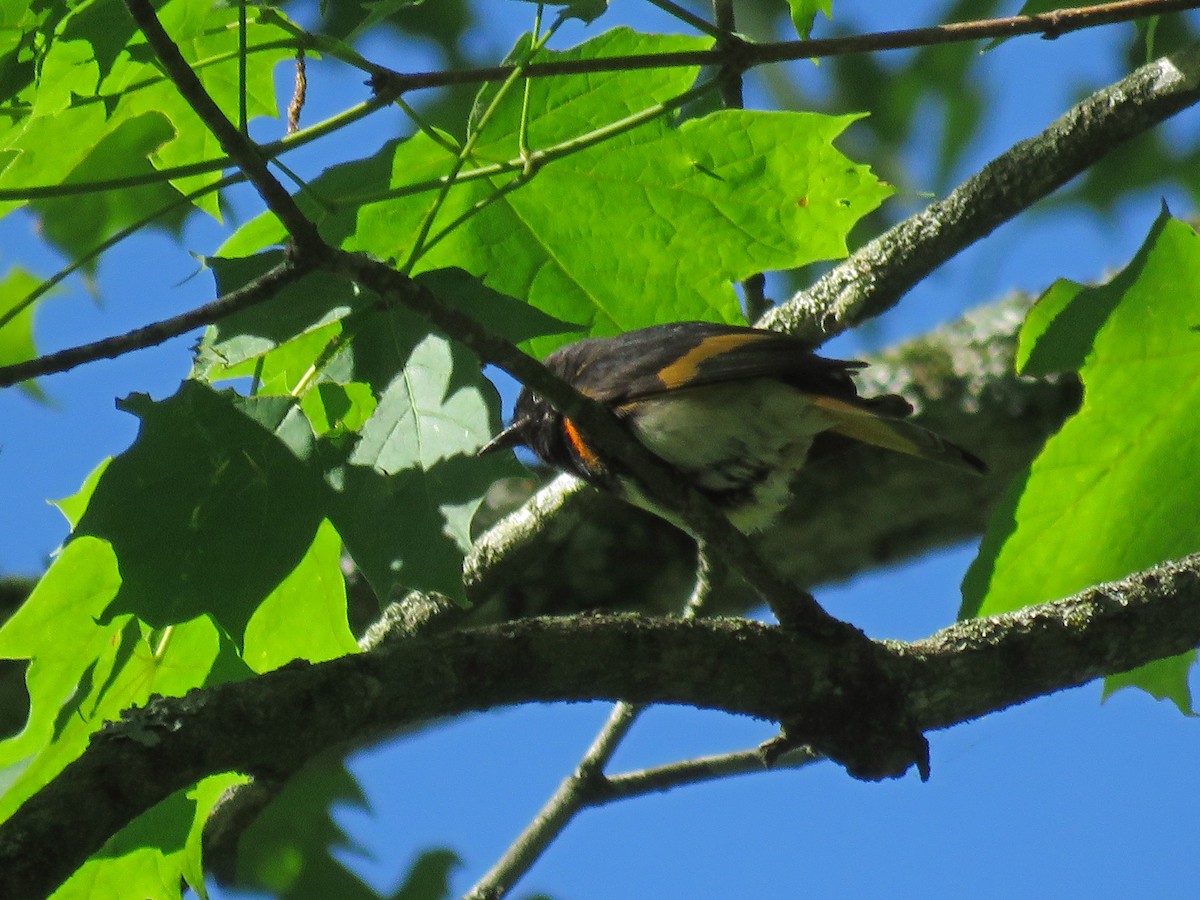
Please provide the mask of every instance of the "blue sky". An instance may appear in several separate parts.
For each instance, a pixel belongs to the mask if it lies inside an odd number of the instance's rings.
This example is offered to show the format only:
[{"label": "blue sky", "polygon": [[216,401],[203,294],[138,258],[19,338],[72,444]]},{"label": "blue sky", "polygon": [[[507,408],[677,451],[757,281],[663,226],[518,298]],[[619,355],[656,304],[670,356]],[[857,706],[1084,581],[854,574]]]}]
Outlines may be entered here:
[{"label": "blue sky", "polygon": [[[931,736],[933,778],[924,785],[912,775],[880,786],[856,783],[831,764],[735,779],[584,812],[515,892],[517,897],[539,890],[561,898],[810,896],[817,897],[1193,897],[1196,797],[1200,796],[1196,723],[1146,696],[1124,691],[1101,706],[1098,683]],[[346,856],[379,889],[394,889],[418,852],[448,845],[464,858],[454,886],[462,891],[493,862],[577,761],[607,714],[607,705],[518,708],[470,718],[359,754],[353,762],[373,811],[343,810],[338,819],[375,860]],[[135,436],[135,419],[114,409],[114,399],[135,390],[167,397],[187,373],[193,335],[135,355],[45,379],[50,405],[39,405],[13,390],[0,393],[0,573],[36,573],[66,534],[65,523],[45,500],[70,494],[102,457],[122,451]],[[850,354],[926,330],[1016,288],[1039,292],[1060,276],[1092,281],[1126,264],[1146,234],[1164,196],[1180,216],[1194,211],[1184,194],[1165,186],[1122,203],[1111,217],[1080,209],[1049,209],[1002,229],[928,278],[868,335],[842,337],[831,353]],[[1083,92],[1119,77],[1113,45],[1132,27],[1125,24],[1056,40],[1016,39],[987,55],[980,75],[1001,100],[961,165],[961,176],[1046,125]],[[172,241],[158,234],[121,246],[100,265],[96,303],[77,279],[44,305],[37,322],[39,345],[47,351],[118,332],[211,300],[211,280]],[[958,584],[974,552],[966,546],[817,592],[825,607],[879,637],[918,638],[951,622],[959,605]],[[616,771],[755,745],[772,734],[767,725],[710,713],[661,708],[641,720],[614,763]],[[33,222],[19,214],[0,221],[0,264],[50,274],[62,263],[35,241]],[[842,3],[865,28],[897,28],[935,23],[940,4]],[[362,97],[361,77],[318,67],[311,76],[310,122]],[[490,18],[472,43],[498,57],[531,17],[532,6],[486,0]],[[408,71],[437,64],[427,49],[388,40],[372,44],[365,55]],[[218,247],[225,228],[196,216],[185,233],[184,247],[202,255]],[[932,120],[907,160],[915,183],[932,178],[928,158],[938,123]],[[630,0],[611,12],[650,30],[672,29],[672,21]],[[372,143],[404,126],[396,115],[375,116],[346,139]],[[619,20],[606,18],[587,29],[572,24],[557,43],[571,44]],[[318,166],[322,150],[297,155],[298,165]],[[924,197],[897,197],[897,209],[919,208]],[[1172,128],[1196,129],[1197,113],[1189,111]],[[806,80],[823,77],[806,63],[797,65]],[[234,208],[250,209],[244,194]]]}]

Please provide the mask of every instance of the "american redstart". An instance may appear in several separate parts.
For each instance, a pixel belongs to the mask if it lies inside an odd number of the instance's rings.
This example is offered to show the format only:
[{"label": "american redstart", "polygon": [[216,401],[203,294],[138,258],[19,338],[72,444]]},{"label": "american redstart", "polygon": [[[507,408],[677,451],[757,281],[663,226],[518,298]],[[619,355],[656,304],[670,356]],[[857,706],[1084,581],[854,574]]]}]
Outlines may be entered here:
[{"label": "american redstart", "polygon": [[[787,505],[792,478],[803,466],[815,435],[827,431],[870,444],[983,474],[987,467],[978,457],[929,430],[903,420],[913,409],[900,395],[860,398],[850,373],[866,363],[819,357],[797,338],[768,330],[698,322],[682,322],[639,329],[615,337],[583,340],[558,349],[543,361],[547,368],[582,393],[609,406],[647,448],[680,471],[745,533],[762,529]],[[529,447],[542,461],[602,487],[617,491],[630,501],[659,512],[585,439],[576,425],[526,387],[518,396],[513,422],[479,452],[521,445]]]}]

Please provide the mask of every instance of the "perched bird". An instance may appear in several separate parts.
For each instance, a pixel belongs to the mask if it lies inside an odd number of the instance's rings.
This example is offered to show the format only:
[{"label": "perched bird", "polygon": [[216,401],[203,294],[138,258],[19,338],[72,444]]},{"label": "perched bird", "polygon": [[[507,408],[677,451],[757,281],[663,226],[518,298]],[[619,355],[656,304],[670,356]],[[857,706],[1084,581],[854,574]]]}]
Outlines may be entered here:
[{"label": "perched bird", "polygon": [[[913,409],[900,395],[860,398],[850,373],[867,364],[815,356],[798,338],[767,330],[699,322],[682,322],[639,329],[615,337],[583,340],[558,349],[544,361],[548,369],[586,395],[610,407],[645,447],[676,468],[747,534],[764,528],[787,504],[792,479],[803,466],[815,435],[827,431],[873,445],[983,474],[987,467],[978,457],[929,430],[903,420]],[[580,432],[575,424],[526,387],[519,395],[512,424],[484,447],[480,453],[524,444],[548,464],[621,494],[628,500],[662,514]]]}]

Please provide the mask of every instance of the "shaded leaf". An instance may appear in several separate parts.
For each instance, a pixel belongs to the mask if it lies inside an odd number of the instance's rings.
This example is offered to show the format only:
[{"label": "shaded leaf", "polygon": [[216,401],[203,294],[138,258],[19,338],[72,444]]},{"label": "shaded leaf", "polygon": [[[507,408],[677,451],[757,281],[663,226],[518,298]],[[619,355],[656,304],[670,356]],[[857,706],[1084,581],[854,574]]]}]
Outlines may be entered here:
[{"label": "shaded leaf", "polygon": [[1128,672],[1106,678],[1102,697],[1106,699],[1119,690],[1130,687],[1139,688],[1160,700],[1170,700],[1184,715],[1194,715],[1188,675],[1197,658],[1197,651],[1192,651],[1174,657],[1153,662]]},{"label": "shaded leaf", "polygon": [[[365,295],[354,285],[339,276],[319,271],[307,275],[281,289],[270,299],[220,320],[208,329],[201,346],[200,354],[214,356],[220,367],[217,371],[219,377],[246,360],[256,359],[299,336],[311,333],[346,317],[353,309],[363,307],[375,295]],[[213,271],[218,295],[223,296],[244,287],[284,261],[284,251],[272,250],[251,257],[233,258],[210,257],[205,261]]]},{"label": "shaded leaf", "polygon": [[175,396],[158,403],[134,394],[120,405],[142,419],[137,439],[129,450],[114,459],[100,478],[90,504],[75,530],[75,537],[93,535],[111,542],[123,580],[117,594],[105,613],[106,620],[123,613],[132,613],[157,628],[209,613],[239,644],[247,622],[259,603],[291,572],[309,547],[322,516],[319,482],[271,430],[283,424],[291,404],[285,399],[264,398],[235,405],[232,393],[218,393],[195,382],[185,382]]},{"label": "shaded leaf", "polygon": [[511,457],[477,458],[474,454],[499,427],[499,403],[493,386],[482,376],[478,362],[466,349],[442,336],[428,333],[420,319],[401,310],[392,310],[360,330],[348,350],[356,372],[386,386],[376,409],[363,427],[360,443],[349,449],[322,441],[324,467],[333,495],[330,515],[348,550],[383,602],[402,589],[432,590],[462,598],[461,563],[470,542],[469,524],[486,491],[498,479],[518,470]]},{"label": "shaded leaf", "polygon": [[580,332],[586,330],[584,326],[555,318],[521,300],[488,287],[476,277],[462,269],[455,267],[424,272],[415,279],[430,290],[444,305],[462,311],[489,330],[519,344],[536,337]]},{"label": "shaded leaf", "polygon": [[237,864],[238,884],[270,892],[271,896],[291,900],[375,900],[379,895],[345,867],[334,854],[334,850],[356,850],[332,815],[333,806],[367,809],[366,800],[355,778],[346,768],[341,753],[326,753],[316,757],[291,777],[279,793],[240,836]]},{"label": "shaded leaf", "polygon": [[458,854],[446,847],[424,851],[414,863],[401,887],[392,896],[391,900],[443,900],[450,895],[450,877],[453,871],[461,866],[462,861]]}]

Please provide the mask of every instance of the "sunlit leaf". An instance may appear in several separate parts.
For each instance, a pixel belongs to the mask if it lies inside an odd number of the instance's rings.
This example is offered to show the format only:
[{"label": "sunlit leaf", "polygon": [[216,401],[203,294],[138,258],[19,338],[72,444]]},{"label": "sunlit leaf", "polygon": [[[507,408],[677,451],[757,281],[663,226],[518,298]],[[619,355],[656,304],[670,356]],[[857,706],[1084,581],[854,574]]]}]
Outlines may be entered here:
[{"label": "sunlit leaf", "polygon": [[[1200,443],[1200,380],[1195,376],[1200,369],[1200,238],[1190,226],[1163,215],[1132,263],[1108,284],[1094,289],[1063,283],[1056,285],[1030,314],[1018,354],[1029,374],[1078,370],[1085,388],[1082,408],[1053,438],[995,511],[978,556],[964,582],[964,615],[990,615],[1061,597],[1200,549],[1200,471],[1194,455]],[[1186,685],[1164,689],[1161,670],[1145,669],[1147,688],[1176,699],[1186,696]],[[1187,668],[1168,661],[1165,665],[1178,675]]]},{"label": "sunlit leaf", "polygon": [[792,21],[800,38],[809,39],[817,13],[823,13],[827,19],[832,19],[832,12],[833,0],[788,0]]},{"label": "sunlit leaf", "polygon": [[[37,356],[33,330],[34,315],[38,305],[44,297],[33,303],[26,303],[26,299],[42,280],[21,268],[11,268],[0,283],[0,316],[13,315],[0,329],[0,367],[32,359]],[[21,389],[39,400],[43,397],[41,389],[35,381],[28,381],[21,384]]]}]

